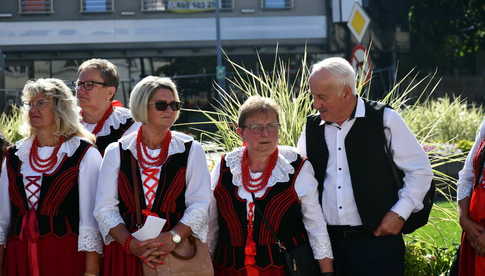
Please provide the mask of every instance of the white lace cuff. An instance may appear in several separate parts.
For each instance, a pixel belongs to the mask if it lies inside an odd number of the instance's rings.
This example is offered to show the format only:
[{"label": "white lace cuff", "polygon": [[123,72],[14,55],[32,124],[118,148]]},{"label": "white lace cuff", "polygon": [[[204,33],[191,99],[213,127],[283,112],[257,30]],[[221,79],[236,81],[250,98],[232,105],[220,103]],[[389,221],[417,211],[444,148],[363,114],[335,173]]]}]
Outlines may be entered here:
[{"label": "white lace cuff", "polygon": [[102,247],[103,249],[101,237],[98,231],[95,229],[83,227],[80,227],[79,231],[78,242],[78,251],[96,252],[100,254],[102,254]]},{"label": "white lace cuff", "polygon": [[465,198],[470,196],[472,191],[473,185],[463,182],[465,183],[458,183],[457,188],[457,200],[459,201]]},{"label": "white lace cuff", "polygon": [[208,229],[208,225],[207,221],[208,221],[207,213],[205,212],[199,212],[198,210],[194,210],[190,212],[186,211],[180,222],[187,226],[191,228],[193,235],[203,242],[205,243],[207,240]]},{"label": "white lace cuff", "polygon": [[318,260],[326,258],[332,258],[333,260],[333,255],[331,246],[330,241],[328,236],[323,236],[313,237],[309,235],[309,242],[312,248],[313,253],[316,260]]},{"label": "white lace cuff", "polygon": [[96,216],[95,217],[98,223],[99,228],[103,239],[106,245],[110,243],[115,240],[109,235],[110,230],[120,224],[124,224],[123,220],[117,211],[112,210],[110,211],[106,211]]}]

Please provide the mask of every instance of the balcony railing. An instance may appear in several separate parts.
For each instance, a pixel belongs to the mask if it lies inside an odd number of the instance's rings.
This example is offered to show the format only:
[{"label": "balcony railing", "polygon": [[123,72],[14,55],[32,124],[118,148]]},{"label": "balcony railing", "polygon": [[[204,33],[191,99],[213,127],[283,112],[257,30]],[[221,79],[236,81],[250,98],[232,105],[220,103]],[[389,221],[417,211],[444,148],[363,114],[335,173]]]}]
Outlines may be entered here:
[{"label": "balcony railing", "polygon": [[19,0],[19,7],[20,13],[52,13],[53,9],[52,0]]},{"label": "balcony railing", "polygon": [[91,13],[106,12],[112,12],[113,10],[113,0],[81,0],[81,12]]},{"label": "balcony railing", "polygon": [[265,9],[288,9],[293,8],[293,0],[263,0],[263,4],[262,8]]}]

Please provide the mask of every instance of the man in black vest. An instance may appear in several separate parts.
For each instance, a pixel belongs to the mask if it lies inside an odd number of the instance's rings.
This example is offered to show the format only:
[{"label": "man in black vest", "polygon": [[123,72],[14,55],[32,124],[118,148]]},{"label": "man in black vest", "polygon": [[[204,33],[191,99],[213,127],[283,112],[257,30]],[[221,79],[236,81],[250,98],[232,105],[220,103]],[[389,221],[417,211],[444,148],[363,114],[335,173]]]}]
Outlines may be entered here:
[{"label": "man in black vest", "polygon": [[[405,221],[411,214],[423,208],[422,201],[430,186],[433,174],[427,156],[398,113],[382,104],[366,100],[356,95],[355,71],[344,58],[328,58],[314,65],[309,81],[314,107],[320,114],[308,116],[306,128],[298,141],[299,152],[308,157],[314,168],[316,177],[319,182],[319,196],[326,219],[335,259],[335,268],[337,275],[353,276],[364,275],[375,275],[389,276],[404,275],[404,244],[401,231]],[[385,152],[385,142],[389,145],[395,164],[404,175],[404,186],[397,192],[389,160]]]}]

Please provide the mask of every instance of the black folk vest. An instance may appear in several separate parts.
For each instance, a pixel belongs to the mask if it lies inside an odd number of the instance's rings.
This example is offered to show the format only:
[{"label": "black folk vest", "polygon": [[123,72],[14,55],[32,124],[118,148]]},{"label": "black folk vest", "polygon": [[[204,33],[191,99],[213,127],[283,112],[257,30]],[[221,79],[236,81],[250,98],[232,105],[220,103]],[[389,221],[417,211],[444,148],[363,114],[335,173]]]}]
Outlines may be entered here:
[{"label": "black folk vest", "polygon": [[[384,147],[386,142],[384,134],[383,116],[385,105],[377,102],[364,100],[365,108],[365,117],[357,117],[352,127],[345,139],[345,145],[353,192],[359,214],[364,226],[371,231],[375,230],[384,216],[398,200],[395,182],[389,162],[386,156]],[[319,115],[311,115],[307,117],[306,132],[306,149],[308,157],[314,168],[319,185],[320,203],[325,179],[329,152],[325,140],[325,125],[320,125],[321,120]]]},{"label": "black folk vest", "polygon": [[[186,209],[185,201],[186,181],[186,172],[189,154],[193,141],[185,142],[185,152],[170,155],[164,164],[161,168],[159,183],[156,192],[156,196],[151,211],[160,217],[167,220],[162,231],[167,231],[173,228],[179,221],[182,217]],[[141,177],[138,162],[135,162],[136,166],[136,176],[132,172],[133,170],[131,165],[134,158],[130,150],[124,150],[119,142],[120,156],[120,168],[118,178],[118,186],[119,210],[128,230],[132,232],[136,231],[136,210],[133,177],[140,179],[139,183],[142,185]],[[139,194],[140,210],[146,209],[146,204],[143,189],[143,187],[138,187]],[[144,224],[146,217],[142,216]]]},{"label": "black folk vest", "polygon": [[[214,267],[233,268],[237,270],[243,269],[245,256],[244,252],[247,235],[247,215],[246,200],[240,198],[237,192],[238,188],[232,184],[232,175],[223,158],[221,164],[221,172],[218,183],[214,191],[214,195],[218,208],[218,221],[219,229],[216,249],[214,255]],[[294,187],[294,183],[304,162],[299,155],[297,159],[290,164],[295,168],[295,173],[290,175],[290,180],[285,183],[278,183],[268,189],[263,197],[256,199],[255,204],[264,215],[266,220],[270,223],[279,240],[283,242],[286,248],[290,250],[309,241],[303,222],[300,202]],[[270,231],[258,212],[254,211],[254,220],[253,239],[256,243],[256,265],[261,268],[265,268],[271,265],[280,266],[285,265],[284,257],[280,252]]]},{"label": "black folk vest", "polygon": [[104,156],[105,149],[106,149],[109,144],[117,141],[122,137],[126,130],[127,130],[134,124],[134,120],[132,118],[128,118],[126,122],[120,125],[118,129],[114,129],[112,125],[110,128],[110,132],[108,135],[104,136],[97,136],[96,139],[96,145],[102,156]]},{"label": "black folk vest", "polygon": [[[80,145],[73,155],[70,157],[65,156],[53,173],[49,174],[43,174],[39,200],[37,210],[36,210],[40,235],[45,235],[51,233],[61,236],[71,233],[79,234],[79,166],[86,152],[92,145],[87,142],[81,140]],[[10,147],[6,154],[9,185],[9,193],[11,209],[11,217],[9,237],[20,235],[24,215],[26,215],[29,209],[24,185],[23,176],[20,172],[22,162],[19,159],[15,154],[17,150],[15,147]]]}]

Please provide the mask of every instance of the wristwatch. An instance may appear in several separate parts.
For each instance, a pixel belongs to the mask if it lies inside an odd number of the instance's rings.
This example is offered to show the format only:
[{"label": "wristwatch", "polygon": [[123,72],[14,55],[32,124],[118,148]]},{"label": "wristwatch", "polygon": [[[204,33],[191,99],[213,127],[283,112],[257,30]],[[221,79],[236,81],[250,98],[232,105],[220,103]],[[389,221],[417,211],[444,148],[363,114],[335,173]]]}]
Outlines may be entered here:
[{"label": "wristwatch", "polygon": [[172,236],[172,241],[176,244],[180,244],[182,240],[181,236],[175,231],[174,230],[170,230],[169,232]]}]

